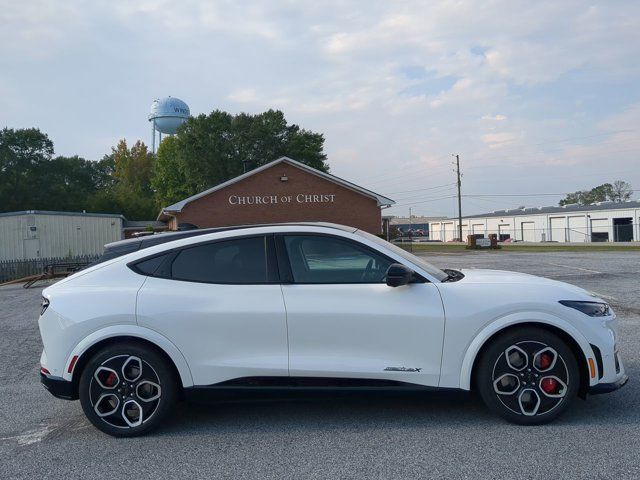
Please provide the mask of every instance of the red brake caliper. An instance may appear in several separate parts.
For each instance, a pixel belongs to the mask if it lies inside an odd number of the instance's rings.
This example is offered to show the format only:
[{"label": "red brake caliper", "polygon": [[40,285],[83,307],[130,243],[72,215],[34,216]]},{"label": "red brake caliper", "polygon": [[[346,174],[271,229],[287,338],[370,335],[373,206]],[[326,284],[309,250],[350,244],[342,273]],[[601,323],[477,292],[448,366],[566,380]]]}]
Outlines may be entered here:
[{"label": "red brake caliper", "polygon": [[105,384],[110,387],[114,385],[116,383],[117,379],[116,373],[110,372],[108,376],[105,381]]},{"label": "red brake caliper", "polygon": [[540,368],[544,370],[550,366],[552,361],[552,357],[550,355],[546,354],[542,354],[540,357]]},{"label": "red brake caliper", "polygon": [[556,379],[552,378],[544,378],[542,381],[540,387],[541,385],[542,390],[548,394],[555,394],[558,386],[558,383]]}]

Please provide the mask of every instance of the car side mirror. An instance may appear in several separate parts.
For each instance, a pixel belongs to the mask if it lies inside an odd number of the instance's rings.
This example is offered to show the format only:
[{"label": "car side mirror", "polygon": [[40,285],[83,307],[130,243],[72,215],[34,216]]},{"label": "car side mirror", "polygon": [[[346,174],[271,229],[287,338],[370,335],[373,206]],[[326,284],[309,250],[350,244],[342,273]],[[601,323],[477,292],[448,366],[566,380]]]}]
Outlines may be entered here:
[{"label": "car side mirror", "polygon": [[405,285],[409,283],[413,280],[414,276],[414,271],[402,264],[395,263],[390,265],[386,273],[386,284],[391,287],[396,287]]}]

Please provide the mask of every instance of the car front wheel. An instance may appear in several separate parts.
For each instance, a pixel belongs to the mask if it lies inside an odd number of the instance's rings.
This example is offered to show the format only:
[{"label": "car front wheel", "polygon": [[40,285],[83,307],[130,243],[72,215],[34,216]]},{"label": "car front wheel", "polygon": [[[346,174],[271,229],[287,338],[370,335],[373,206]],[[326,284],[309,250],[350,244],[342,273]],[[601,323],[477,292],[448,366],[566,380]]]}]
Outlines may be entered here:
[{"label": "car front wheel", "polygon": [[109,435],[127,437],[143,434],[160,425],[171,410],[177,398],[177,381],[171,367],[164,357],[151,348],[134,343],[125,343],[118,345],[110,345],[96,353],[89,361],[81,374],[79,386],[79,396],[84,413],[94,426]]},{"label": "car front wheel", "polygon": [[480,358],[477,373],[477,387],[486,405],[494,412],[513,423],[531,425],[547,423],[561,415],[571,404],[577,396],[580,381],[577,361],[573,353],[563,340],[548,331],[536,328],[512,329],[499,337],[489,345]]}]

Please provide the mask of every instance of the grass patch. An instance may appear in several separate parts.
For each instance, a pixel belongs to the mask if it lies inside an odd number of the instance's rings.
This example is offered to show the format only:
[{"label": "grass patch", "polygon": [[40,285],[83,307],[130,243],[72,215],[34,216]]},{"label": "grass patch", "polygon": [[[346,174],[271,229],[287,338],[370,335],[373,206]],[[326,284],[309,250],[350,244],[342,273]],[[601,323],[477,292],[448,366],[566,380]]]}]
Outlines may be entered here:
[{"label": "grass patch", "polygon": [[604,251],[615,252],[636,252],[640,251],[640,245],[602,244],[569,245],[555,244],[510,244],[502,245],[501,249],[495,250],[487,249],[467,250],[463,244],[439,243],[424,243],[420,244],[396,244],[410,252],[469,252],[484,251],[497,253],[504,252],[600,252]]}]

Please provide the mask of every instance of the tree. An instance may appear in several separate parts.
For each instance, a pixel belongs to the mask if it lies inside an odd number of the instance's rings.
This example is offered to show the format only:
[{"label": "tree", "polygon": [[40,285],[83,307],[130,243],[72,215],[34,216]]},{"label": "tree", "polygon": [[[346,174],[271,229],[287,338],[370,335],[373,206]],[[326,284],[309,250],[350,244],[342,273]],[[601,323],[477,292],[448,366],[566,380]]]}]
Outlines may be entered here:
[{"label": "tree", "polygon": [[326,156],[323,151],[324,135],[302,129],[297,125],[289,125],[281,111],[270,110],[256,115],[245,114],[233,115],[216,109],[210,114],[190,118],[179,128],[176,137],[165,139],[159,147],[156,172],[152,183],[156,191],[156,197],[161,205],[165,206],[242,174],[245,169],[251,170],[283,156],[288,156],[319,170],[327,172]]},{"label": "tree", "polygon": [[73,211],[89,210],[90,199],[99,187],[103,176],[99,163],[76,156],[71,157],[59,156],[49,161],[42,163],[38,169],[37,175],[32,185],[33,191],[32,196],[33,208],[50,210]]},{"label": "tree", "polygon": [[38,209],[45,210],[78,211],[82,210],[105,213],[120,213],[133,220],[155,218],[158,209],[151,184],[154,169],[155,157],[142,142],[138,141],[129,149],[125,141],[121,140],[111,153],[99,161],[92,161],[76,156],[71,157],[59,156],[52,158],[54,154],[53,144],[47,135],[36,129],[15,129],[4,128],[0,133],[0,206],[5,211]]},{"label": "tree", "polygon": [[618,180],[613,183],[610,198],[612,201],[621,202],[629,200],[631,198],[633,191],[632,186],[627,182]]},{"label": "tree", "polygon": [[180,153],[177,136],[169,136],[162,141],[158,148],[155,169],[155,173],[152,179],[152,186],[156,192],[156,199],[158,204],[162,206],[167,206],[173,203],[177,200],[190,196],[192,189],[188,187],[186,177],[183,170],[185,163],[180,160]]},{"label": "tree", "polygon": [[96,178],[96,185],[102,187],[93,196],[90,201],[93,211],[107,213],[119,213],[131,220],[144,220],[156,217],[158,209],[154,196],[154,191],[151,185],[155,164],[155,158],[144,143],[138,140],[130,149],[123,138],[112,150],[111,154],[105,156],[98,164],[99,174]]},{"label": "tree", "polygon": [[631,185],[626,182],[618,180],[612,184],[608,183],[603,184],[586,191],[579,191],[568,194],[564,199],[560,200],[559,205],[561,206],[576,203],[586,205],[598,202],[609,201],[621,202],[629,199],[633,191]]},{"label": "tree", "polygon": [[37,198],[39,192],[37,191],[39,168],[49,161],[54,153],[53,144],[46,134],[35,128],[27,129],[13,129],[5,128],[0,131],[0,204],[5,211],[39,208],[40,204]]}]

